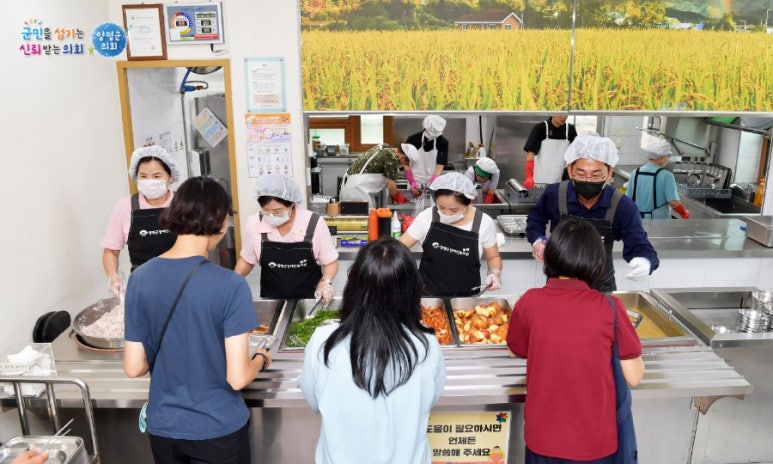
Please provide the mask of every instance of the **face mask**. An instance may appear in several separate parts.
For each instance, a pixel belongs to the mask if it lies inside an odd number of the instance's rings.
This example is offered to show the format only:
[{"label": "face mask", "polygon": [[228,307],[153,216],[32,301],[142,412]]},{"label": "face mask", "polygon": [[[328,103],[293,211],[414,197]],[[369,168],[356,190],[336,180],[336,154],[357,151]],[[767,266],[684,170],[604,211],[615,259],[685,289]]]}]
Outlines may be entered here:
[{"label": "face mask", "polygon": [[465,214],[465,210],[459,213],[454,215],[446,215],[438,211],[439,217],[440,222],[444,224],[452,224],[457,222],[461,220]]},{"label": "face mask", "polygon": [[274,227],[278,227],[289,221],[290,217],[290,211],[288,210],[285,214],[278,216],[269,215],[263,216],[269,224]]},{"label": "face mask", "polygon": [[579,181],[575,180],[574,185],[577,193],[586,199],[591,199],[595,197],[601,193],[605,185],[606,181],[594,182],[583,181]]},{"label": "face mask", "polygon": [[433,141],[436,137],[431,135],[426,131],[424,133],[424,138],[428,140],[429,141]]},{"label": "face mask", "polygon": [[166,194],[167,190],[167,179],[141,179],[137,181],[138,191],[143,194],[146,198],[151,200],[160,198]]}]

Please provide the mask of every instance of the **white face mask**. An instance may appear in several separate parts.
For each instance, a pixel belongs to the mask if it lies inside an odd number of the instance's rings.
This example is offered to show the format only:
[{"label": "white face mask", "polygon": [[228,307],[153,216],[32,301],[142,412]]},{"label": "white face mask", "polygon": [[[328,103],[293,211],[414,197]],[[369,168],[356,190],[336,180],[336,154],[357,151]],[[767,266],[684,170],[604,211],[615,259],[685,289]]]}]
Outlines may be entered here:
[{"label": "white face mask", "polygon": [[284,214],[279,216],[269,215],[264,216],[267,222],[274,227],[278,227],[289,221],[290,217],[290,212],[289,210]]},{"label": "white face mask", "polygon": [[141,179],[137,181],[138,191],[143,194],[146,198],[151,200],[160,198],[165,195],[168,189],[167,186],[167,179]]},{"label": "white face mask", "polygon": [[439,219],[441,223],[446,224],[452,224],[457,222],[461,220],[465,215],[465,211],[463,211],[454,215],[446,215],[438,211]]}]

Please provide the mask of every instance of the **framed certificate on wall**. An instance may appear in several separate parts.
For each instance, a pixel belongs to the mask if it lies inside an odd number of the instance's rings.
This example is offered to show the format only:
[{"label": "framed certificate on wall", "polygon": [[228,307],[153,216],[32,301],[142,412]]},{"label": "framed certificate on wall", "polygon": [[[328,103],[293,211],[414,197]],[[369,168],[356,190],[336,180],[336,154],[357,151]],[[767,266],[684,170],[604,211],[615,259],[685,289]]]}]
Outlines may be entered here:
[{"label": "framed certificate on wall", "polygon": [[127,34],[127,60],[163,60],[167,59],[166,50],[166,42],[164,37],[163,14],[163,4],[140,4],[136,5],[122,5],[125,29]]}]

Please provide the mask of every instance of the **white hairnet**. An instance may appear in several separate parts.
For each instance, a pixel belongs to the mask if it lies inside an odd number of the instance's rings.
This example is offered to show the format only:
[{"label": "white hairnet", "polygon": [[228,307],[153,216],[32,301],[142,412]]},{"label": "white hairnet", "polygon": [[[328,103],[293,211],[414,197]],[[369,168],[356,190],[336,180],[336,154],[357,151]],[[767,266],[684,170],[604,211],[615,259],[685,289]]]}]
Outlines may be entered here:
[{"label": "white hairnet", "polygon": [[438,177],[430,184],[429,188],[435,191],[443,189],[460,193],[469,199],[474,200],[476,197],[477,191],[471,180],[466,176],[458,172],[451,172]]},{"label": "white hairnet", "polygon": [[570,164],[579,159],[588,159],[601,162],[611,167],[615,166],[619,159],[616,146],[610,138],[593,135],[578,135],[565,151],[564,156],[566,163]]},{"label": "white hairnet", "polygon": [[299,203],[303,201],[301,193],[294,180],[288,176],[280,174],[273,174],[259,177],[256,181],[254,193],[255,200],[263,196],[269,196],[278,198],[295,203]]},{"label": "white hairnet", "polygon": [[647,145],[645,152],[649,160],[654,160],[672,154],[671,146],[669,142],[663,139],[659,139]]},{"label": "white hairnet", "polygon": [[486,157],[482,157],[476,162],[476,166],[482,170],[492,175],[496,174],[500,171],[493,159]]},{"label": "white hairnet", "polygon": [[156,145],[149,146],[135,149],[131,157],[129,167],[129,173],[132,179],[136,182],[137,180],[137,172],[139,163],[143,159],[152,157],[159,160],[168,167],[171,172],[171,177],[174,182],[180,179],[180,173],[177,167],[177,163],[174,157],[166,151],[163,147]]},{"label": "white hairnet", "polygon": [[413,144],[404,143],[400,145],[402,151],[408,158],[412,162],[416,162],[419,160],[419,156],[417,148]]},{"label": "white hairnet", "polygon": [[446,125],[446,120],[438,115],[429,115],[424,119],[423,124],[424,128],[430,136],[437,137],[441,135]]}]

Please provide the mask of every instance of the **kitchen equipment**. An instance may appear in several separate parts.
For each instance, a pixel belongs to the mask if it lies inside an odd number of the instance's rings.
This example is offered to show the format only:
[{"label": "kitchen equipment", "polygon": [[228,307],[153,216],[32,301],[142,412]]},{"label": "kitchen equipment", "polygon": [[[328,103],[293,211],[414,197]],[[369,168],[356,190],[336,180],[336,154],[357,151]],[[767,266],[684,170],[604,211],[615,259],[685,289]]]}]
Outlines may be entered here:
[{"label": "kitchen equipment", "polygon": [[764,312],[769,315],[773,315],[773,291],[760,290],[756,290],[752,292],[752,309],[760,310]]},{"label": "kitchen equipment", "polygon": [[44,448],[50,454],[46,464],[88,464],[88,459],[85,452],[83,440],[79,437],[59,436],[25,436],[9,439],[0,449],[0,464],[9,464],[19,455],[29,449],[40,450]]},{"label": "kitchen equipment", "polygon": [[339,201],[340,209],[340,216],[367,216],[369,213],[369,203],[366,201]]},{"label": "kitchen equipment", "polygon": [[769,248],[773,247],[773,216],[765,215],[759,216],[748,216],[744,218],[746,221],[746,236],[751,239]]},{"label": "kitchen equipment", "polygon": [[504,195],[507,201],[512,204],[534,204],[542,196],[548,184],[536,184],[532,190],[526,190],[516,179],[511,179],[505,184],[504,191]]},{"label": "kitchen equipment", "polygon": [[100,300],[84,309],[73,319],[73,328],[77,335],[87,344],[95,348],[112,349],[123,349],[125,344],[123,337],[119,338],[98,337],[84,333],[84,328],[93,324],[106,315],[117,306],[120,302],[118,298],[109,298]]},{"label": "kitchen equipment", "polygon": [[738,333],[759,333],[767,331],[769,323],[769,315],[760,310],[748,308],[742,308],[738,310],[735,329]]},{"label": "kitchen equipment", "polygon": [[635,329],[637,329],[641,323],[643,319],[643,315],[635,311],[629,310],[627,308],[627,314],[629,318]]},{"label": "kitchen equipment", "polygon": [[497,221],[504,234],[512,236],[524,236],[525,234],[527,215],[499,215],[497,217]]}]

